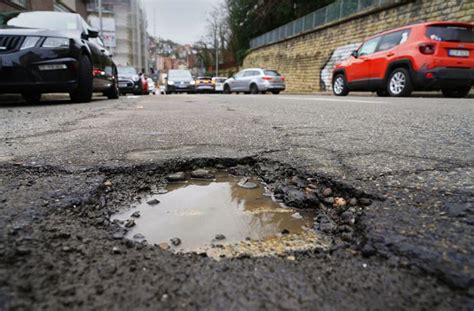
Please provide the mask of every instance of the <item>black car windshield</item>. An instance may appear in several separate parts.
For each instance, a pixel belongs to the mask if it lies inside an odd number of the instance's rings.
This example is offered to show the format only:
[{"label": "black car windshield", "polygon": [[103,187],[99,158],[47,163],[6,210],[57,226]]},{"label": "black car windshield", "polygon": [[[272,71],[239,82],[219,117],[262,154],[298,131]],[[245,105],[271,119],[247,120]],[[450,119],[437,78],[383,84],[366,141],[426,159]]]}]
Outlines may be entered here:
[{"label": "black car windshield", "polygon": [[168,75],[168,79],[192,79],[192,76],[190,72],[186,70],[172,70],[174,71],[170,71]]},{"label": "black car windshield", "polygon": [[137,72],[135,68],[133,67],[118,67],[117,70],[119,75],[126,75],[128,76],[137,75]]},{"label": "black car windshield", "polygon": [[474,43],[474,34],[473,27],[468,26],[446,25],[438,25],[434,26],[429,26],[427,29],[426,36],[431,39],[437,41],[460,42]]},{"label": "black car windshield", "polygon": [[78,18],[75,14],[52,12],[24,12],[10,18],[1,19],[3,25],[18,27],[31,28],[45,29],[56,30],[79,30]]}]

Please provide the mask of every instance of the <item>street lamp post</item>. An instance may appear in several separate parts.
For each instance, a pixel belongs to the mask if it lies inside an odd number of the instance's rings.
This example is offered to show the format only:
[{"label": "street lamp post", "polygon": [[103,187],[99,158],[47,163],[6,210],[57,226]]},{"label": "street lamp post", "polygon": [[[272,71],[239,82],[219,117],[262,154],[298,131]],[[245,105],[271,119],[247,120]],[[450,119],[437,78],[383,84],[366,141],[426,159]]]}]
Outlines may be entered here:
[{"label": "street lamp post", "polygon": [[102,11],[102,0],[98,0],[98,6],[99,20],[100,30],[99,28],[100,34],[100,36],[103,37],[103,28]]},{"label": "street lamp post", "polygon": [[214,33],[215,35],[215,53],[216,65],[215,76],[218,77],[219,62],[218,57],[218,47],[217,30],[217,25],[216,25]]}]

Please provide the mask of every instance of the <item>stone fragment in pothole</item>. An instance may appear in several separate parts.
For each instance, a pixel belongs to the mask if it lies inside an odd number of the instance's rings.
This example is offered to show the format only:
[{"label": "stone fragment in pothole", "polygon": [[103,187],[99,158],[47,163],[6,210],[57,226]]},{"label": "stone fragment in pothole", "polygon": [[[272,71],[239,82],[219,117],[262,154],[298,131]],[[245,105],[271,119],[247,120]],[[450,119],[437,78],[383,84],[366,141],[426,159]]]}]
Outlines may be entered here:
[{"label": "stone fragment in pothole", "polygon": [[191,172],[191,176],[192,178],[203,179],[213,179],[215,176],[208,170],[203,169],[199,169]]},{"label": "stone fragment in pothole", "polygon": [[[240,179],[221,173],[213,180],[193,179],[183,183],[167,184],[168,193],[158,195],[154,194],[144,197],[143,201],[148,202],[155,199],[161,202],[159,208],[155,208],[146,203],[137,202],[132,205],[134,209],[117,214],[113,218],[127,220],[134,211],[139,211],[140,217],[135,219],[136,226],[130,229],[127,236],[132,237],[139,231],[149,243],[157,245],[163,249],[170,249],[177,252],[190,252],[205,253],[209,250],[209,255],[215,258],[239,256],[249,251],[248,247],[235,247],[244,241],[257,246],[252,247],[252,256],[256,255],[258,247],[262,248],[269,246],[270,250],[260,249],[261,254],[268,255],[276,255],[293,249],[285,247],[290,235],[293,245],[300,238],[301,245],[294,249],[309,249],[319,244],[311,242],[316,238],[315,232],[308,240],[308,231],[312,231],[314,214],[311,210],[299,210],[297,219],[291,216],[298,210],[291,208],[284,208],[269,197],[263,196],[264,186],[254,178],[250,178],[246,181],[255,183],[256,189],[241,188],[238,184]],[[222,251],[214,256],[215,251],[210,251],[216,247],[211,247],[217,240],[224,250],[230,247],[231,251]],[[179,236],[179,244],[175,238]],[[252,241],[245,241],[248,237]],[[267,240],[272,242],[263,242]]]},{"label": "stone fragment in pothole", "polygon": [[242,179],[241,179],[238,184],[241,187],[247,189],[254,189],[258,187],[256,183],[249,181],[249,179],[250,178],[246,177]]},{"label": "stone fragment in pothole", "polygon": [[171,182],[175,182],[184,181],[186,180],[186,176],[184,172],[179,172],[171,174],[166,177],[167,181]]}]

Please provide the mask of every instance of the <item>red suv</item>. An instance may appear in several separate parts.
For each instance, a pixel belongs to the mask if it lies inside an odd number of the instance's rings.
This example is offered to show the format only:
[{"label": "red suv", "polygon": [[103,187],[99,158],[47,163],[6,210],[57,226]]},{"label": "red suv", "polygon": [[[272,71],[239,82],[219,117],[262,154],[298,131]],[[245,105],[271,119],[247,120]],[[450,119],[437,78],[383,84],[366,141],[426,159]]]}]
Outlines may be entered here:
[{"label": "red suv", "polygon": [[474,38],[473,23],[449,22],[428,22],[403,27],[388,31],[369,38],[357,50],[353,51],[350,58],[336,65],[333,72],[332,81],[333,93],[337,96],[345,96],[351,91],[369,91],[376,92],[378,96],[409,96],[413,90],[441,90],[444,96],[451,97],[463,97],[468,94],[474,82]]}]

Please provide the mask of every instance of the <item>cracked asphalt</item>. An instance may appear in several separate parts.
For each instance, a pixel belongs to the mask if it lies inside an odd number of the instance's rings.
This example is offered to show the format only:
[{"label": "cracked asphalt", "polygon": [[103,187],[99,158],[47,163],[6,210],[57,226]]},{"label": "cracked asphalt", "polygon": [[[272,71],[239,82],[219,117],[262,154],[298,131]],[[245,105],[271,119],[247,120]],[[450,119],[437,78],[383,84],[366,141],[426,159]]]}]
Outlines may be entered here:
[{"label": "cracked asphalt", "polygon": [[[0,310],[21,309],[160,309],[319,309],[330,310],[353,309],[433,309],[473,310],[474,306],[474,145],[474,98],[448,99],[436,96],[403,98],[351,96],[344,98],[329,96],[280,94],[276,95],[185,95],[126,97],[113,101],[98,98],[88,104],[71,104],[57,97],[33,106],[0,97]],[[112,171],[126,169],[131,176],[135,169],[167,164],[171,160],[204,159],[237,159],[251,158],[285,164],[300,172],[347,186],[377,198],[358,219],[359,243],[339,243],[328,253],[298,254],[294,263],[278,258],[248,258],[215,262],[208,258],[175,255],[153,248],[129,248],[118,255],[110,252],[115,243],[105,225],[94,226],[78,217],[67,218],[55,212],[73,204],[81,204],[89,200]]]}]

